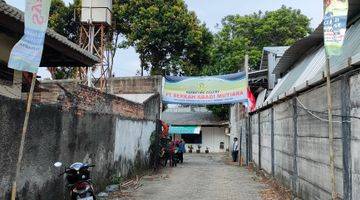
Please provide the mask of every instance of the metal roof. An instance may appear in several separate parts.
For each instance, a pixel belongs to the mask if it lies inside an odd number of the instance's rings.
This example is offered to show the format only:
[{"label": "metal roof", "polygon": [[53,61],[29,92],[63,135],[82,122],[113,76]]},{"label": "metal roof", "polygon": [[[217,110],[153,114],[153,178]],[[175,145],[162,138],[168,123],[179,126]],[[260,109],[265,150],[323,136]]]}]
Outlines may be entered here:
[{"label": "metal roof", "polygon": [[199,109],[192,109],[188,110],[187,108],[182,109],[176,108],[178,109],[171,109],[165,110],[162,114],[162,120],[171,125],[188,125],[209,126],[223,126],[228,124],[228,122],[220,119],[211,112],[204,109],[203,110]]},{"label": "metal roof", "polygon": [[281,57],[290,46],[275,46],[271,47],[264,47],[263,50],[261,62],[260,67],[260,69],[266,69],[268,66],[268,53],[272,53],[278,56],[279,57]]},{"label": "metal roof", "polygon": [[267,76],[267,69],[261,69],[263,70],[250,71],[249,74],[249,79],[258,79],[260,77]]},{"label": "metal roof", "polygon": [[[298,41],[286,51],[280,60],[273,73],[277,75],[278,76],[289,70],[295,63],[303,57],[304,57],[304,54],[313,48],[319,45],[323,44],[323,24],[321,23],[315,30],[314,32],[307,37],[302,39]],[[360,17],[359,13],[360,7],[360,1],[358,0],[349,0],[349,4],[348,21],[349,25],[351,25]]]},{"label": "metal roof", "polygon": [[323,47],[317,49],[313,51],[309,54],[302,60],[296,64],[294,68],[281,79],[269,95],[266,101],[267,103],[282,94],[300,85],[308,80],[313,79],[324,67],[325,61],[324,56],[325,52]]},{"label": "metal roof", "polygon": [[[50,40],[54,40],[64,45],[69,49],[73,50],[78,53],[87,58],[86,62],[88,63],[92,63],[94,64],[100,62],[99,58],[91,54],[90,52],[83,49],[81,47],[67,39],[67,38],[57,33],[53,30],[49,28],[48,28],[46,32],[45,46],[46,44],[54,49],[56,49],[56,44],[51,42]],[[4,27],[7,28],[16,28],[16,31],[21,30],[22,34],[23,34],[24,21],[24,12],[12,6],[8,5],[5,1],[1,0],[0,1],[0,15],[1,13],[0,22],[6,23],[10,20],[4,18],[7,17],[10,19],[13,19],[15,23],[21,23],[21,25],[16,24],[12,24],[12,27]],[[84,58],[81,60],[85,61]]]},{"label": "metal roof", "polygon": [[324,25],[320,24],[311,35],[298,41],[292,46],[288,49],[287,49],[277,65],[274,70],[273,73],[277,75],[278,76],[283,73],[287,71],[292,66],[311,49],[315,46],[317,46],[323,43],[323,26]]},{"label": "metal roof", "polygon": [[271,46],[267,47],[265,47],[264,46],[263,51],[265,51],[279,55],[281,55],[291,46]]},{"label": "metal roof", "polygon": [[[281,96],[285,96],[290,94],[296,90],[300,90],[305,88],[311,83],[313,83],[323,79],[324,75],[324,71],[326,60],[325,50],[323,44],[318,46],[314,46],[310,51],[306,52],[300,60],[293,65],[291,69],[279,82],[275,87],[268,97],[265,103],[270,103],[278,100]],[[349,61],[355,60],[352,58],[357,58],[360,53],[360,19],[352,25],[347,30],[343,46],[343,51],[341,55],[332,57],[330,59],[331,74],[335,74],[349,67]],[[355,63],[350,63],[356,65],[356,60]]]}]

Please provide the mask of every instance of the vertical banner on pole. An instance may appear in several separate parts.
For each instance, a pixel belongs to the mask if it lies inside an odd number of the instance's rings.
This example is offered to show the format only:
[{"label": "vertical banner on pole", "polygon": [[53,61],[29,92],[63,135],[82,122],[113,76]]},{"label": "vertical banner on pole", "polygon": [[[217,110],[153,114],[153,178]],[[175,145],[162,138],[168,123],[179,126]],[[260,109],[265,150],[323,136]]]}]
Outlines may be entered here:
[{"label": "vertical banner on pole", "polygon": [[348,4],[348,0],[324,0],[324,43],[326,51],[327,56],[329,57],[341,54],[347,26]]},{"label": "vertical banner on pole", "polygon": [[337,56],[342,54],[342,49],[345,38],[346,30],[347,26],[348,4],[348,0],[324,0],[324,44],[326,52],[326,82],[327,90],[328,112],[328,122],[329,144],[329,162],[331,185],[331,193],[332,199],[337,199],[336,185],[335,170],[334,135],[333,128],[333,116],[331,82],[331,75],[330,58],[333,56]]},{"label": "vertical banner on pole", "polygon": [[11,52],[9,61],[8,63],[8,67],[19,71],[25,71],[33,73],[37,73],[39,65],[41,61],[44,43],[45,35],[48,23],[49,13],[50,8],[51,0],[26,0],[25,21],[25,28],[23,37],[20,40],[13,48]]},{"label": "vertical banner on pole", "polygon": [[25,28],[23,37],[20,40],[13,48],[11,52],[8,64],[8,67],[20,71],[25,71],[29,72],[33,74],[26,110],[24,122],[22,130],[21,138],[18,157],[16,166],[16,170],[15,175],[12,186],[11,195],[11,200],[16,200],[17,185],[17,181],[19,177],[20,169],[21,164],[25,145],[25,141],[28,124],[33,93],[35,86],[36,79],[36,75],[41,61],[45,37],[45,34],[47,29],[51,0],[26,0],[25,19]]}]

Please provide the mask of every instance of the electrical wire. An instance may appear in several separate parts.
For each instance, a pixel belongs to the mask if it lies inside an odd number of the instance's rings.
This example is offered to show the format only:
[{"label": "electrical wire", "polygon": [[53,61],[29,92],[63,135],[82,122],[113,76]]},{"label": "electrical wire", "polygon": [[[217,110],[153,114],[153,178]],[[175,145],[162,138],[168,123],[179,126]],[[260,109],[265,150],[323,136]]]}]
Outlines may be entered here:
[{"label": "electrical wire", "polygon": [[[327,119],[322,118],[319,116],[313,113],[315,112],[323,114],[327,114],[323,112],[313,111],[307,108],[298,98],[297,96],[296,98],[297,102],[302,106],[300,108],[304,110],[309,114],[315,118],[321,121],[325,122],[329,122],[329,120]],[[344,116],[338,115],[334,115],[332,116],[341,117],[350,117],[358,119],[360,119],[360,117],[352,116]],[[333,123],[350,123],[353,121],[333,121]]]}]

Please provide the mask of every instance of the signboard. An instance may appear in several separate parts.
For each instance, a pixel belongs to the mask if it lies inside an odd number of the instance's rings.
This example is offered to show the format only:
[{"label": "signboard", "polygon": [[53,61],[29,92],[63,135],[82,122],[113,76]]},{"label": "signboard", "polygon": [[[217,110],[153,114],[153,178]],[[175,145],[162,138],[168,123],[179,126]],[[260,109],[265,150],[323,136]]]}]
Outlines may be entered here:
[{"label": "signboard", "polygon": [[196,135],[200,134],[201,126],[175,126],[171,125],[170,128],[169,133],[172,134],[179,134],[177,135],[184,134],[198,134]]},{"label": "signboard", "polygon": [[324,16],[324,42],[326,53],[328,57],[339,55],[342,53],[342,48],[345,36],[347,25],[348,4],[348,0],[324,0],[324,7],[325,11]]},{"label": "signboard", "polygon": [[20,40],[13,48],[11,52],[10,57],[8,64],[8,67],[17,70],[21,71],[25,71],[33,73],[37,73],[39,65],[41,61],[44,43],[46,29],[47,29],[49,13],[50,8],[51,0],[26,0],[25,19],[25,28],[23,37]]},{"label": "signboard", "polygon": [[224,75],[220,76],[200,77],[177,77],[169,76],[165,77],[163,89],[163,102],[170,104],[199,105],[233,104],[243,102],[248,102],[247,92],[248,82],[245,73],[236,73],[234,74]]}]

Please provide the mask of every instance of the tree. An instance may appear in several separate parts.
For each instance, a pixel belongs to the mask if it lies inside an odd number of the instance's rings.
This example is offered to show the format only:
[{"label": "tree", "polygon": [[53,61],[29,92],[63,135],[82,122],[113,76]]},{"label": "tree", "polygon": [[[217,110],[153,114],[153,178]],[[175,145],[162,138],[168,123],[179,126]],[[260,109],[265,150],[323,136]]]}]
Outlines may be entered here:
[{"label": "tree", "polygon": [[280,9],[263,13],[261,11],[248,15],[243,16],[237,15],[230,15],[225,17],[222,21],[222,29],[215,36],[213,47],[211,53],[211,64],[202,72],[207,75],[233,73],[241,69],[243,65],[245,54],[248,54],[250,58],[250,65],[252,70],[257,70],[261,60],[263,46],[282,46],[291,45],[311,32],[310,23],[310,19],[306,16],[302,14],[300,10],[289,8],[283,5]]},{"label": "tree", "polygon": [[[250,70],[256,70],[260,64],[261,60],[263,46],[278,46],[291,45],[298,40],[306,36],[311,32],[310,23],[310,19],[298,10],[282,6],[280,9],[263,13],[261,11],[248,15],[243,16],[237,15],[229,15],[222,20],[222,28],[214,37],[214,41],[211,52],[211,61],[209,65],[205,67],[202,73],[205,75],[213,75],[233,73],[242,70],[245,54],[249,54]],[[228,116],[229,108],[228,106],[212,106],[208,108],[222,118],[226,118]]]},{"label": "tree", "polygon": [[51,3],[50,11],[49,16],[49,24],[48,26],[58,33],[64,36],[71,41],[75,43],[78,43],[79,33],[79,23],[77,20],[80,18],[78,10],[77,10],[80,6],[81,5],[80,0],[74,0],[74,3],[69,3],[68,7],[65,4],[62,0],[52,0]]},{"label": "tree", "polygon": [[126,47],[133,46],[140,55],[141,68],[145,70],[150,70],[151,74],[187,74],[189,75],[200,74],[202,68],[210,62],[210,46],[212,42],[212,35],[204,25],[201,25],[194,12],[189,12],[183,0],[116,0],[113,7],[120,32],[125,35],[125,40],[120,47]]},{"label": "tree", "polygon": [[[74,3],[70,4],[67,7],[62,0],[52,0],[49,15],[49,19],[48,26],[58,33],[62,35],[74,43],[78,43],[79,33],[79,24],[74,17],[79,18],[79,14],[76,9],[80,7],[80,0],[74,0]],[[49,67],[48,69],[51,74],[52,79],[63,79],[74,78],[76,77],[78,68],[56,66],[54,67]]]},{"label": "tree", "polygon": [[[194,12],[189,12],[183,0],[114,0],[113,7],[114,30],[112,34],[113,42],[106,47],[115,55],[117,49],[133,46],[139,54],[141,63],[141,74],[143,74],[143,70],[150,70],[151,74],[179,74],[196,75],[201,74],[202,68],[210,62],[210,54],[213,37],[205,25],[201,25]],[[67,6],[60,0],[52,0],[49,21],[49,26],[72,41],[77,43],[79,34],[79,25],[77,21],[79,19],[78,12],[75,12],[76,8],[80,6],[80,0],[76,0]],[[50,69],[54,78],[70,78],[77,73],[70,69],[65,70],[61,68]],[[119,44],[118,40],[121,34],[125,40]],[[74,21],[74,14],[78,16]],[[110,62],[113,63],[113,58],[110,58]],[[57,73],[61,74],[55,75]]]}]

